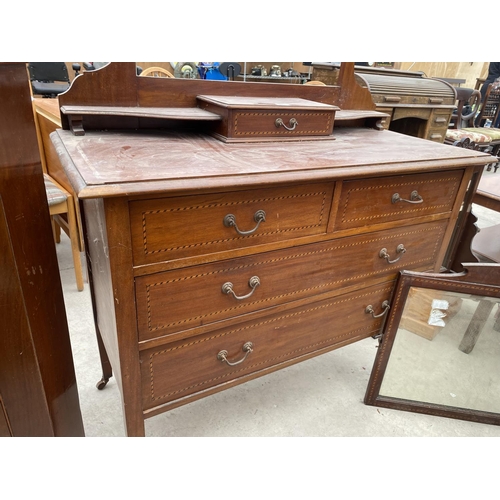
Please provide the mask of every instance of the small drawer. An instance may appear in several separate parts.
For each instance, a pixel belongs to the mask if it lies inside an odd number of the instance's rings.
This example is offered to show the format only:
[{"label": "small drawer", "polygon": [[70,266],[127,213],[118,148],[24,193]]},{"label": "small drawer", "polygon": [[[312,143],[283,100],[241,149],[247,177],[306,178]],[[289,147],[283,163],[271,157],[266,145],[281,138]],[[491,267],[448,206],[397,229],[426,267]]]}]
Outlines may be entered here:
[{"label": "small drawer", "polygon": [[251,137],[256,138],[260,137],[265,138],[278,138],[325,135],[331,135],[333,131],[334,118],[332,114],[327,112],[313,111],[309,112],[299,111],[290,112],[290,111],[243,111],[235,113],[234,120],[234,129],[233,133],[235,138],[247,138]]},{"label": "small drawer", "polygon": [[202,109],[220,115],[222,120],[214,125],[214,136],[227,142],[278,139],[294,139],[302,137],[331,136],[333,132],[335,114],[339,107],[331,105],[299,98],[282,98],[231,96],[197,96],[198,106]]},{"label": "small drawer", "polygon": [[450,171],[361,180],[347,181],[342,184],[342,189],[334,228],[337,230],[353,228],[394,221],[438,214],[449,214],[453,208],[463,175],[463,170]]},{"label": "small drawer", "polygon": [[428,131],[426,139],[436,142],[441,143],[443,143],[446,133],[446,128],[439,128],[437,129],[431,129]]},{"label": "small drawer", "polygon": [[438,128],[443,128],[445,131],[448,127],[448,126],[451,115],[450,113],[444,114],[442,114],[434,113],[431,120],[432,126]]},{"label": "small drawer", "polygon": [[239,380],[245,382],[245,376],[258,373],[264,374],[274,366],[315,353],[321,353],[379,333],[384,316],[374,317],[388,310],[389,302],[394,282],[389,282],[335,298],[267,316],[258,320],[219,330],[208,335],[202,335],[141,352],[140,357],[142,380],[143,408],[145,410],[214,388]]},{"label": "small drawer", "polygon": [[130,202],[130,212],[134,265],[142,265],[208,254],[325,233],[327,225],[333,190],[333,183],[304,185],[285,188],[266,189],[183,197]]},{"label": "small drawer", "polygon": [[399,228],[329,241],[214,263],[174,270],[136,278],[136,297],[139,340],[144,341],[180,332],[197,335],[196,329],[224,320],[294,301],[337,290],[374,278],[394,279],[400,269],[424,269],[433,268],[447,227],[447,220]]}]

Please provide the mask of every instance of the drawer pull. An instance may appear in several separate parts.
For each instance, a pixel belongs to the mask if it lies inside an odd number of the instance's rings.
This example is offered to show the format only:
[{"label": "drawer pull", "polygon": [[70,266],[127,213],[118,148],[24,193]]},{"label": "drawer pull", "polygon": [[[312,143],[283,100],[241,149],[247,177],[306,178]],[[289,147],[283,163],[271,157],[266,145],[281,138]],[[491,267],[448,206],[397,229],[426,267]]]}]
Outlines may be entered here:
[{"label": "drawer pull", "polygon": [[285,128],[286,130],[293,131],[297,127],[298,123],[296,119],[292,117],[289,121],[289,126],[285,125],[285,124],[281,118],[277,118],[275,121],[275,125],[278,129],[281,126]]},{"label": "drawer pull", "polygon": [[266,213],[262,210],[258,210],[254,215],[254,221],[258,223],[253,229],[247,231],[243,231],[239,229],[236,223],[236,218],[233,214],[229,214],[224,217],[223,222],[226,227],[234,227],[238,234],[243,235],[248,235],[254,233],[257,229],[259,227],[260,223],[266,221]]},{"label": "drawer pull", "polygon": [[219,361],[227,363],[230,366],[234,366],[239,364],[242,363],[253,350],[253,346],[252,342],[247,342],[243,345],[242,349],[245,354],[243,358],[238,361],[232,362],[230,362],[227,358],[228,353],[226,350],[222,350],[217,354],[217,358]]},{"label": "drawer pull", "polygon": [[379,257],[381,258],[385,258],[388,263],[391,264],[395,263],[400,260],[402,256],[406,251],[403,244],[399,244],[401,245],[398,245],[396,250],[397,254],[401,254],[399,257],[393,260],[390,260],[390,256],[388,253],[386,248],[381,249],[379,253]]},{"label": "drawer pull", "polygon": [[417,190],[413,190],[410,195],[410,199],[404,199],[400,197],[399,193],[397,193],[393,194],[392,199],[392,203],[397,203],[401,201],[404,202],[415,204],[423,203],[423,198],[419,195]]},{"label": "drawer pull", "polygon": [[387,313],[390,308],[389,301],[385,300],[382,304],[382,308],[385,309],[379,314],[375,314],[375,312],[372,305],[368,305],[365,310],[366,315],[367,314],[371,314],[373,318],[379,318],[383,316]]},{"label": "drawer pull", "polygon": [[234,293],[233,289],[233,285],[231,282],[227,282],[222,285],[222,292],[225,294],[232,294],[235,299],[239,300],[243,300],[249,298],[253,294],[255,290],[260,284],[260,280],[258,276],[254,276],[250,278],[248,283],[252,290],[246,295],[242,296],[238,296]]}]

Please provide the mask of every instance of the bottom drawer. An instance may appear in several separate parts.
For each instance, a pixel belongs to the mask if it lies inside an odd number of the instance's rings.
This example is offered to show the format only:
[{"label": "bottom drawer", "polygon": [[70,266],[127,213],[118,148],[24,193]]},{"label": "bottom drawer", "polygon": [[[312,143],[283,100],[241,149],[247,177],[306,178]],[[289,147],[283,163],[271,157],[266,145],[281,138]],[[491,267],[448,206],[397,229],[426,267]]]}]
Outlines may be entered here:
[{"label": "bottom drawer", "polygon": [[[258,376],[258,372],[278,365],[314,353],[320,353],[377,334],[382,324],[383,316],[376,318],[365,310],[371,304],[375,314],[379,314],[384,310],[382,303],[389,299],[394,286],[391,281],[337,297],[317,302],[224,329],[141,352],[141,361],[143,404],[144,411],[233,381],[245,382],[249,375]],[[245,351],[246,343],[251,343],[251,351]],[[222,351],[229,363],[237,363],[232,366],[223,360]]]}]

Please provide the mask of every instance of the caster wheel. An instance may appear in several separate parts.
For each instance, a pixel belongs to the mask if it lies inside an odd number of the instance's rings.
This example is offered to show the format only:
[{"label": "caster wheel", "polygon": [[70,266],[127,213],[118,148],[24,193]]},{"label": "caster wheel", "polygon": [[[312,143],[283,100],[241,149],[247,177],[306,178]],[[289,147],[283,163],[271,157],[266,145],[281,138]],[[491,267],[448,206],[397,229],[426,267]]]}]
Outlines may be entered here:
[{"label": "caster wheel", "polygon": [[109,380],[110,379],[106,379],[102,378],[96,385],[96,388],[99,390],[103,390],[107,384]]}]

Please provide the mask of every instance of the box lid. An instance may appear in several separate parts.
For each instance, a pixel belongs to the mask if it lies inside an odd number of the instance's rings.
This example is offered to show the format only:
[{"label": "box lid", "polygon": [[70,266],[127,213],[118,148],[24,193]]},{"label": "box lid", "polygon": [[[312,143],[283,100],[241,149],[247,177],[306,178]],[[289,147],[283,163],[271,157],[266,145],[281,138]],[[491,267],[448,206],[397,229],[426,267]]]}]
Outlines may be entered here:
[{"label": "box lid", "polygon": [[225,108],[235,108],[242,109],[246,108],[257,109],[265,109],[274,108],[283,109],[294,109],[322,111],[335,111],[341,109],[336,106],[300,98],[261,97],[234,96],[198,95],[196,99],[215,104]]}]

